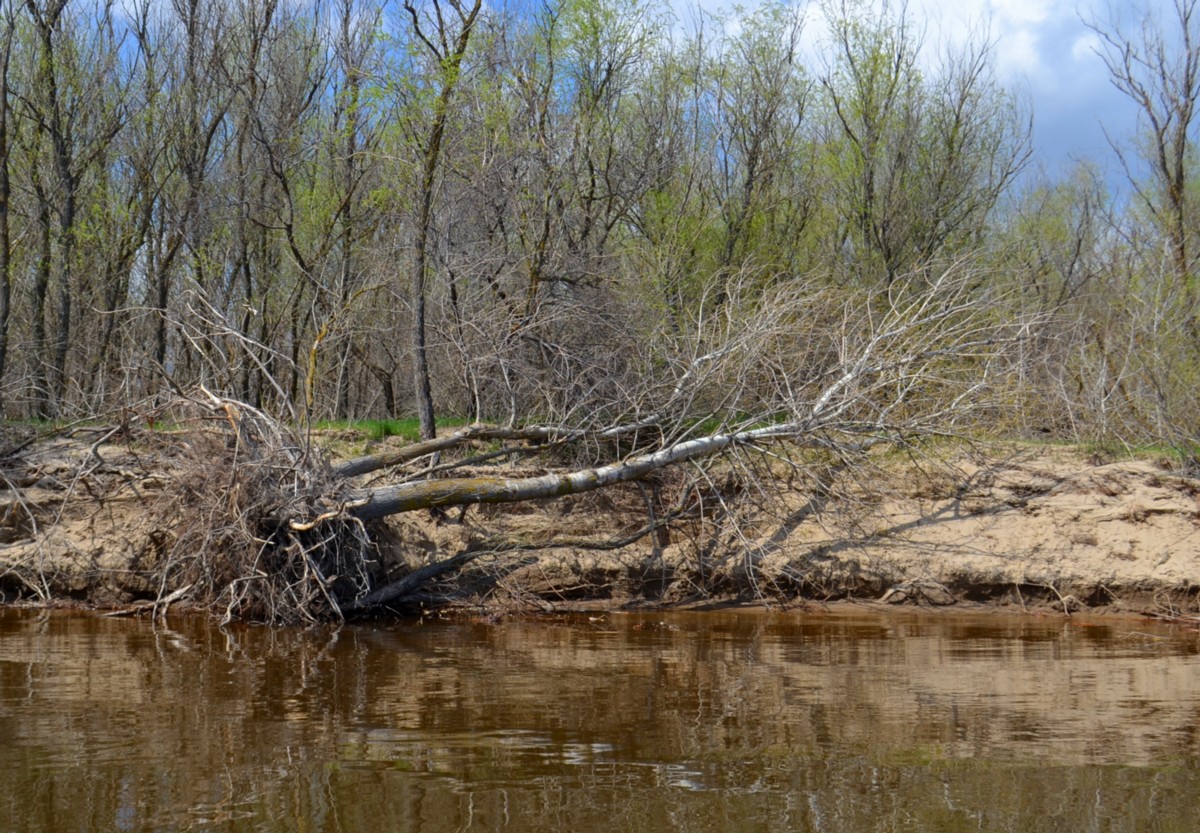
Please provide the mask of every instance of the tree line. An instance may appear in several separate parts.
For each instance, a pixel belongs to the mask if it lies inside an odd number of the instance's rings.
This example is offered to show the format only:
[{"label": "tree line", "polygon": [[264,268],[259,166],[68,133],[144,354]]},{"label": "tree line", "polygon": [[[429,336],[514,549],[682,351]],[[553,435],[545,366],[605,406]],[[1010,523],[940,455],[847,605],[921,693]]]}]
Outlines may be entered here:
[{"label": "tree line", "polygon": [[[804,375],[835,391],[852,341],[888,343],[889,331],[855,332],[907,309],[952,331],[955,318],[934,316],[926,300],[951,272],[960,339],[921,353],[926,413],[945,413],[972,385],[938,388],[938,380],[998,370],[979,320],[1016,332],[986,424],[1093,440],[1193,442],[1199,428],[1194,139],[1200,66],[1193,1],[1179,0],[1163,18],[1094,22],[1113,81],[1140,106],[1144,123],[1136,141],[1116,146],[1131,180],[1129,199],[1114,198],[1094,165],[1046,176],[1031,172],[1030,109],[998,79],[985,34],[950,49],[932,44],[905,7],[857,0],[767,4],[755,11],[680,21],[658,0],[554,0],[490,7],[478,0],[3,0],[0,12],[0,391],[4,418],[69,418],[144,406],[198,384],[299,420],[418,414],[427,440],[439,413],[496,423],[649,424],[666,411],[688,415],[675,438],[697,420],[786,421]],[[894,387],[917,381],[902,371],[855,401],[878,410],[919,407]]]}]

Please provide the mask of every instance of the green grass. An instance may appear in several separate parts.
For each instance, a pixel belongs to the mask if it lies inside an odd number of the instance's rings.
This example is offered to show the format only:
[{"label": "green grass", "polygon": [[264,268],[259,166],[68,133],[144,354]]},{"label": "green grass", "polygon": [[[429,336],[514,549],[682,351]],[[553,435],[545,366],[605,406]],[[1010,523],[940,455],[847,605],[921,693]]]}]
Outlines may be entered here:
[{"label": "green grass", "polygon": [[1120,460],[1158,458],[1171,461],[1175,466],[1194,467],[1200,460],[1200,447],[1188,444],[1173,445],[1158,443],[1138,445],[1132,445],[1091,441],[1078,444],[1086,453],[1098,459],[1116,461]]},{"label": "green grass", "polygon": [[[398,437],[408,442],[416,442],[419,438],[419,420],[415,417],[400,419],[382,419],[319,421],[313,424],[316,430],[349,430],[358,432],[370,440],[380,440],[390,437]],[[446,417],[435,420],[439,429],[457,428],[468,424],[468,420],[461,417]]]}]

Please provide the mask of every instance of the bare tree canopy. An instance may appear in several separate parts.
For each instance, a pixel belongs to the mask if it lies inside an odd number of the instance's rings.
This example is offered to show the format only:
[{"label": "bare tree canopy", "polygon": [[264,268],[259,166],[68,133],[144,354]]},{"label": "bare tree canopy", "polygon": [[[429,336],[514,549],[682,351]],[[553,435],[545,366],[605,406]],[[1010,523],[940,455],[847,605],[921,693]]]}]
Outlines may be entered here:
[{"label": "bare tree canopy", "polygon": [[[235,615],[277,621],[318,620],[371,609],[423,590],[422,581],[462,564],[471,552],[432,561],[425,570],[389,580],[374,566],[375,524],[388,516],[407,512],[561,498],[630,483],[653,483],[670,470],[681,498],[675,510],[653,510],[646,528],[625,540],[626,544],[714,510],[704,496],[733,472],[762,502],[777,489],[770,479],[806,469],[820,459],[847,466],[879,446],[906,447],[936,434],[949,434],[992,402],[1030,322],[1013,323],[1003,312],[1007,299],[989,296],[969,270],[954,265],[871,292],[852,305],[815,283],[727,294],[699,327],[701,341],[685,359],[675,354],[674,373],[629,392],[624,414],[577,420],[575,425],[471,426],[431,441],[330,466],[318,449],[254,406],[201,389],[156,414],[181,428],[166,435],[117,425],[102,440],[122,431],[131,450],[142,448],[179,463],[145,477],[169,482],[156,501],[156,511],[181,520],[159,540],[150,578],[160,600],[185,598]],[[476,553],[527,548],[517,542],[490,538]],[[544,474],[513,473],[512,459],[536,460]],[[103,464],[97,454],[82,461],[89,475]],[[730,492],[720,502],[742,500]]]}]

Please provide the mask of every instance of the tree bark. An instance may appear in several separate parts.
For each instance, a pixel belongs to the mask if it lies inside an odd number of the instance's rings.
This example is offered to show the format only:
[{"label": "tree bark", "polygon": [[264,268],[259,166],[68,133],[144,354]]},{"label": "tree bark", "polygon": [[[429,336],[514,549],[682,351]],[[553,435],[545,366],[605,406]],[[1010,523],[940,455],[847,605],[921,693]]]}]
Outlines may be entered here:
[{"label": "tree bark", "polygon": [[517,502],[528,500],[563,497],[636,480],[665,467],[712,455],[737,446],[746,446],[773,439],[786,438],[802,441],[805,431],[800,423],[789,423],[736,432],[715,434],[671,445],[652,453],[638,456],[618,463],[561,474],[550,474],[532,478],[472,477],[414,481],[360,492],[352,499],[351,514],[364,521],[424,508]]},{"label": "tree bark", "polygon": [[[8,99],[9,95],[9,66],[15,28],[15,21],[10,13],[4,20],[4,39],[0,54],[0,381],[2,379],[7,362],[11,305],[11,271],[10,206],[11,189],[9,157]],[[4,416],[3,402],[0,400],[0,417]]]},{"label": "tree bark", "polygon": [[[463,58],[467,49],[472,29],[482,5],[482,0],[474,0],[473,6],[465,14],[456,0],[451,0],[451,4],[461,17],[461,25],[452,50],[447,54],[423,33],[415,7],[407,0],[404,5],[412,19],[415,34],[442,64],[443,84],[434,105],[434,113],[428,141],[424,151],[419,214],[416,227],[415,254],[411,285],[413,309],[413,370],[421,440],[435,439],[436,429],[427,352],[426,317],[426,279],[436,177],[446,125]],[[444,21],[438,8],[438,41],[445,43]]]}]

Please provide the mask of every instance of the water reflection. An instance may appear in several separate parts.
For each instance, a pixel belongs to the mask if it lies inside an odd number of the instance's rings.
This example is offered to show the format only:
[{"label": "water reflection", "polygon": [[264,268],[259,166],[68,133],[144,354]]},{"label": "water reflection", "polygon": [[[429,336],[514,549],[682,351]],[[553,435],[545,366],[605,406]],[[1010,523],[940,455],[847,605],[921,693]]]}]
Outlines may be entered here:
[{"label": "water reflection", "polygon": [[903,616],[724,613],[589,617],[500,624],[432,623],[303,632],[252,628],[216,629],[204,620],[180,620],[158,630],[143,622],[0,610],[0,821],[13,830],[412,830],[731,831],[1192,830],[1200,760],[1198,635],[1128,622]]}]

